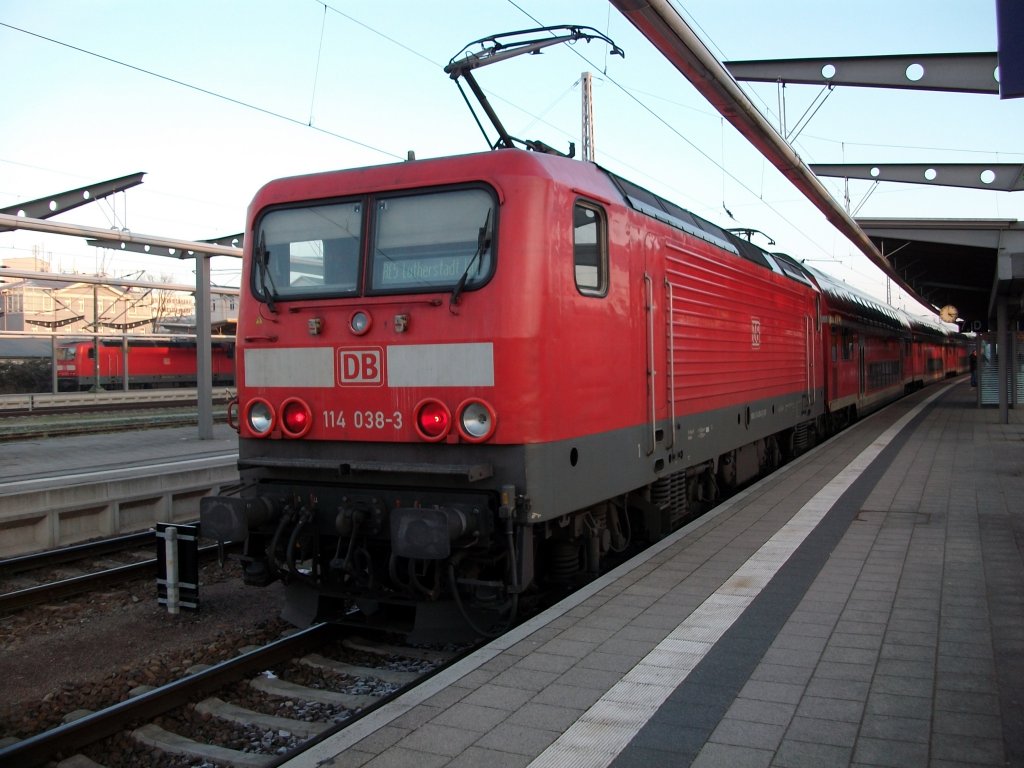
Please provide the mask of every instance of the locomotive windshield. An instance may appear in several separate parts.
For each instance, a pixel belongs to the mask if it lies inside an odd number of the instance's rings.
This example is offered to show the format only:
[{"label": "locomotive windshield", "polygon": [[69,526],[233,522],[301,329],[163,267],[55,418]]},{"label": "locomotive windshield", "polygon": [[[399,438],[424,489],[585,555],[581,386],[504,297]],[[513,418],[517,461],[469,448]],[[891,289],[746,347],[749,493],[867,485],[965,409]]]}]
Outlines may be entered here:
[{"label": "locomotive windshield", "polygon": [[351,295],[357,293],[363,217],[361,201],[273,211],[264,217],[256,257],[259,293],[269,299],[313,294],[334,295]]},{"label": "locomotive windshield", "polygon": [[423,193],[365,198],[355,201],[269,211],[260,222],[255,252],[254,287],[257,296],[268,301],[318,297],[447,291],[478,288],[488,280],[493,270],[492,226],[495,204],[493,195],[483,188],[467,188]]}]

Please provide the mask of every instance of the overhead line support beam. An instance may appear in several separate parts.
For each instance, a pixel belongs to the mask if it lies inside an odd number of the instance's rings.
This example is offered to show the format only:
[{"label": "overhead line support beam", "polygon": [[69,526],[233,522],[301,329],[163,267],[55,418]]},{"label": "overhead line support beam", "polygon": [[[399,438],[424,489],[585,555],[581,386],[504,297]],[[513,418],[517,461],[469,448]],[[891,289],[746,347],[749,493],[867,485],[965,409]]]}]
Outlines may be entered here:
[{"label": "overhead line support beam", "polygon": [[[41,219],[46,219],[128,189],[142,183],[142,179],[145,173],[141,172],[98,183],[0,209],[0,214],[9,214]],[[0,231],[8,231],[11,227],[0,227]]]},{"label": "overhead line support beam", "polygon": [[840,164],[811,164],[810,168],[816,175],[873,181],[883,181],[994,190],[1010,192],[1024,190],[1024,164],[995,163],[989,164],[967,163],[844,163]]},{"label": "overhead line support beam", "polygon": [[189,258],[199,253],[211,256],[227,256],[241,258],[243,251],[239,248],[215,244],[131,233],[126,231],[62,223],[0,213],[0,229],[22,229],[47,233],[98,239],[114,244],[123,243],[133,243],[175,250],[173,256],[179,258]]},{"label": "overhead line support beam", "polygon": [[724,66],[735,79],[742,81],[807,84],[925,90],[998,95],[999,83],[994,76],[999,63],[995,52],[978,53],[916,54],[736,61],[724,62]]}]

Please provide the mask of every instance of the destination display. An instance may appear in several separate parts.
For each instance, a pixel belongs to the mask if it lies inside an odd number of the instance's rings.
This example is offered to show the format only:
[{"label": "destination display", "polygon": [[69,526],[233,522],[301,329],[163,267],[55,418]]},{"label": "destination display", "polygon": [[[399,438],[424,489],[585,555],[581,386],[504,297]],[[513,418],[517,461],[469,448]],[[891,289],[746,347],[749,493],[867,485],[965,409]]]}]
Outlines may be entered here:
[{"label": "destination display", "polygon": [[376,273],[375,286],[382,289],[392,289],[412,287],[421,287],[427,285],[442,287],[454,286],[458,281],[464,272],[473,252],[471,245],[468,251],[455,255],[443,255],[405,259],[382,259],[378,257],[375,262]]}]

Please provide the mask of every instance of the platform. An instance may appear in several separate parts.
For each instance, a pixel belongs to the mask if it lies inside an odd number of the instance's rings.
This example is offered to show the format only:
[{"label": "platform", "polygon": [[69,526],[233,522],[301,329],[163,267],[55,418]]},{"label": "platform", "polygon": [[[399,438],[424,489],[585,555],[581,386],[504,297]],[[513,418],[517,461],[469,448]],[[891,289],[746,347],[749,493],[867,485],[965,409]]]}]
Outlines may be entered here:
[{"label": "platform", "polygon": [[1024,418],[1011,410],[1009,425],[999,423],[996,409],[978,409],[967,379],[926,389],[864,420],[563,602],[285,764],[290,768],[432,768],[436,766],[616,766],[983,766],[1024,765],[1024,573],[1019,542],[1024,541]]},{"label": "platform", "polygon": [[198,519],[199,498],[238,481],[236,432],[226,425],[215,425],[213,440],[199,440],[196,425],[108,433],[0,441],[0,558],[81,542],[93,538],[143,530],[160,522],[183,522]]},{"label": "platform", "polygon": [[67,475],[108,469],[138,466],[153,462],[163,462],[232,454],[237,455],[238,445],[237,433],[226,424],[214,424],[212,440],[200,440],[196,425],[142,429],[124,431],[0,442],[0,483],[12,483],[41,478],[52,478],[56,481]]}]

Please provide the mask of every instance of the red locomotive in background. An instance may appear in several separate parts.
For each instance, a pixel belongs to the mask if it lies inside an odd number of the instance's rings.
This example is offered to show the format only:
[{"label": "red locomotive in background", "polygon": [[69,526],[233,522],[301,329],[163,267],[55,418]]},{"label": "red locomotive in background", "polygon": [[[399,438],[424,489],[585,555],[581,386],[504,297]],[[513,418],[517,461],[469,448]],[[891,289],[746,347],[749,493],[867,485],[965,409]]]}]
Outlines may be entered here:
[{"label": "red locomotive in background", "polygon": [[509,620],[524,597],[596,574],[607,557],[665,535],[743,484],[781,464],[843,425],[918,386],[967,369],[963,350],[943,324],[909,317],[781,254],[769,252],[594,164],[513,149],[277,180],[260,189],[249,210],[238,335],[239,461],[244,486],[238,494],[202,500],[202,529],[207,538],[245,540],[245,580],[256,585],[284,579],[289,595],[287,618],[299,624],[392,608],[425,626],[446,624],[456,614],[481,634]]},{"label": "red locomotive in background", "polygon": [[[97,384],[97,348],[99,355],[99,385],[107,389],[123,388],[126,372],[130,388],[181,387],[195,387],[197,382],[197,353],[195,340],[183,340],[133,339],[129,338],[126,352],[121,340],[103,339],[97,343],[91,340],[62,343],[57,350],[57,377],[59,391],[80,391],[89,389]],[[213,341],[212,346],[212,380],[214,386],[231,386],[234,382],[234,343],[230,341]]]}]

